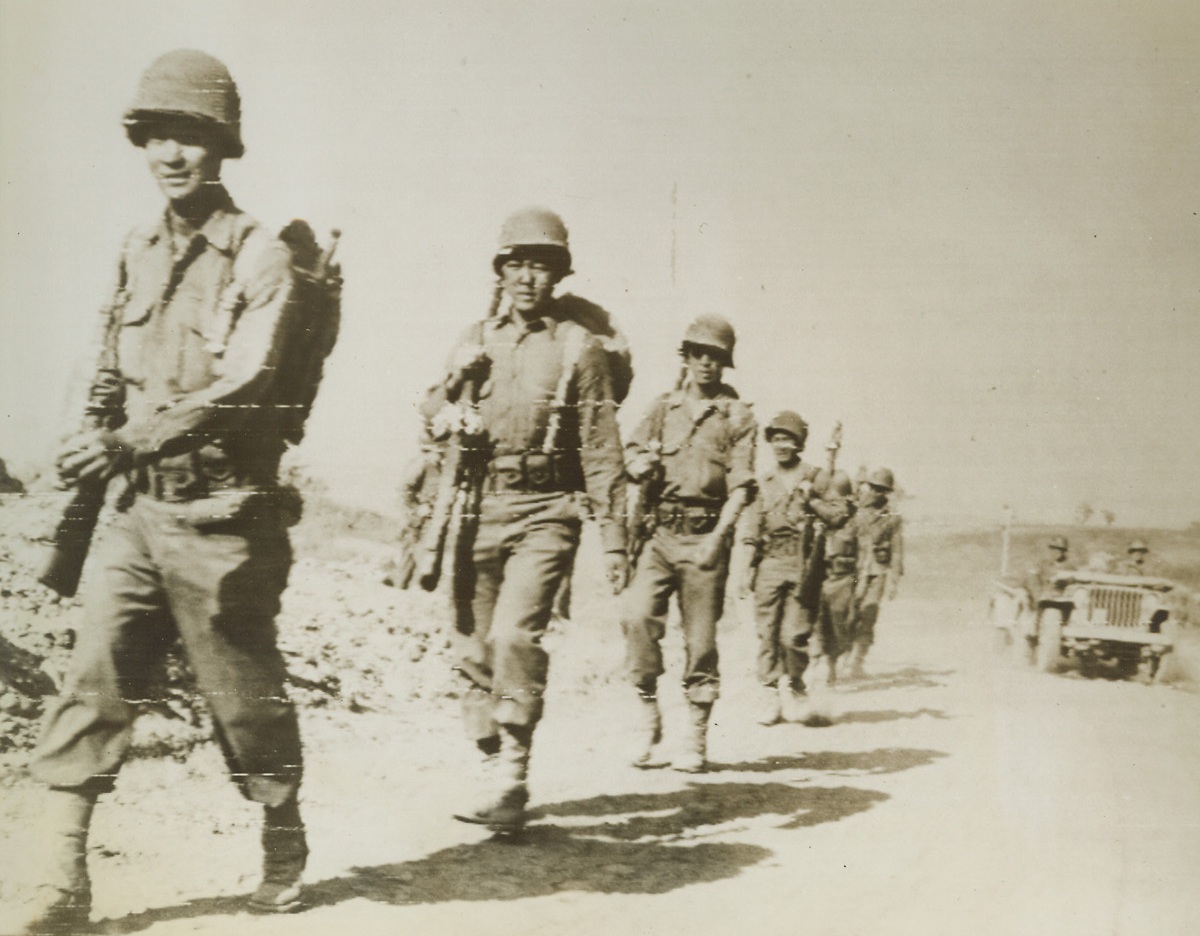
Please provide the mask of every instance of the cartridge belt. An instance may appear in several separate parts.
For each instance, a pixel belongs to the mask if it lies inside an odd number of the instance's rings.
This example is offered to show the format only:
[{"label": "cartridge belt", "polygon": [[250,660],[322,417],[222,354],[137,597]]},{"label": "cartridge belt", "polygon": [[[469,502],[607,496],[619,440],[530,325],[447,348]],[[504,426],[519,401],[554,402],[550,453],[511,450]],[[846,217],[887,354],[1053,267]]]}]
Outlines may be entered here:
[{"label": "cartridge belt", "polygon": [[142,467],[133,474],[130,493],[149,497],[155,500],[172,503],[182,503],[229,491],[253,488],[265,490],[275,488],[278,482],[272,477],[237,477],[226,471],[219,475],[205,471],[204,466],[193,460],[191,464],[160,465],[156,464]]},{"label": "cartridge belt", "polygon": [[679,534],[706,534],[715,529],[720,518],[720,508],[715,506],[689,505],[667,502],[655,508],[655,519],[658,526]]},{"label": "cartridge belt", "polygon": [[803,556],[806,552],[804,534],[797,529],[776,529],[768,534],[762,548],[763,556]]},{"label": "cartridge belt", "polygon": [[543,492],[566,491],[571,489],[567,482],[568,476],[561,459],[552,454],[537,452],[528,452],[496,456],[487,463],[484,490],[492,493],[515,492]]}]

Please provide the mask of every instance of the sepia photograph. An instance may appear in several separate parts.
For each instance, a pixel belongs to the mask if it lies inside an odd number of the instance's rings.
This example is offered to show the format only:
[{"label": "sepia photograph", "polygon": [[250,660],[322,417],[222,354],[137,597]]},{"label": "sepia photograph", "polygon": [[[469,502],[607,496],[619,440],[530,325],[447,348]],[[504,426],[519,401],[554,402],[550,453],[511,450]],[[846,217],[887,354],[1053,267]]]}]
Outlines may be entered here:
[{"label": "sepia photograph", "polygon": [[0,0],[0,934],[630,936],[1191,936],[1200,913],[1200,9],[1186,0],[850,0],[497,0],[439,4],[369,0]]}]

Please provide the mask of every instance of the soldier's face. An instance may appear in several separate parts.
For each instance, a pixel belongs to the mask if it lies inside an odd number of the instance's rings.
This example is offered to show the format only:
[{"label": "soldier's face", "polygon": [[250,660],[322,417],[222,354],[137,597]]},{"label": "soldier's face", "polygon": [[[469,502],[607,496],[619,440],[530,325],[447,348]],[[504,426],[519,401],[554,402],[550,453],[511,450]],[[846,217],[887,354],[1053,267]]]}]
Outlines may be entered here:
[{"label": "soldier's face", "polygon": [[529,258],[520,259],[514,258],[504,262],[500,269],[500,279],[502,288],[517,312],[525,316],[537,313],[551,298],[555,287],[562,275],[551,265],[543,261]]},{"label": "soldier's face", "polygon": [[797,440],[787,432],[776,431],[771,434],[769,444],[779,466],[790,466],[798,460],[801,449]]},{"label": "soldier's face", "polygon": [[692,382],[701,389],[709,389],[719,384],[722,378],[724,366],[719,351],[698,345],[688,347],[684,357],[685,364]]},{"label": "soldier's face", "polygon": [[886,501],[888,492],[887,489],[868,483],[863,486],[864,503],[867,507],[881,507]]},{"label": "soldier's face", "polygon": [[176,207],[184,207],[209,185],[219,182],[223,153],[212,136],[196,126],[183,123],[165,123],[155,125],[148,130],[144,146],[147,162],[151,172],[164,196]]}]

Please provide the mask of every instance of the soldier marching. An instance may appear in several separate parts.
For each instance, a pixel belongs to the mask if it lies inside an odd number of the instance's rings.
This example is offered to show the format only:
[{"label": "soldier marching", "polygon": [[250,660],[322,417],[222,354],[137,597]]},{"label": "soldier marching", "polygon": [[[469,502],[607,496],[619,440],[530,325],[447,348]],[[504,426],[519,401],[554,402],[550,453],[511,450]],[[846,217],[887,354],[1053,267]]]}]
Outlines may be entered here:
[{"label": "soldier marching", "polygon": [[[303,760],[297,714],[285,691],[285,665],[276,641],[275,620],[293,559],[287,529],[298,518],[298,499],[277,482],[283,450],[299,441],[323,357],[334,337],[310,316],[315,279],[298,276],[296,246],[282,242],[236,206],[221,180],[222,163],[243,156],[239,92],[225,64],[201,52],[180,49],[158,58],[143,75],[123,123],[130,142],[141,150],[166,206],[157,219],[130,234],[120,255],[115,295],[101,312],[101,352],[93,373],[84,431],[66,443],[56,465],[65,486],[102,495],[108,481],[124,480],[117,518],[99,542],[84,606],[85,620],[62,693],[49,707],[29,772],[46,787],[40,811],[44,833],[33,862],[40,883],[12,929],[27,933],[85,931],[92,898],[86,841],[97,800],[111,791],[130,748],[133,722],[155,666],[178,638],[209,709],[230,774],[244,797],[261,805],[262,878],[249,903],[258,912],[298,910],[308,849],[299,803]],[[42,580],[69,594],[76,584],[59,563]]]},{"label": "soldier marching", "polygon": [[[497,277],[498,312],[470,327],[454,349],[443,380],[429,391],[423,407],[433,438],[459,450],[457,456],[475,489],[472,509],[458,516],[454,554],[455,667],[464,682],[463,713],[467,733],[481,760],[480,800],[455,816],[503,834],[518,832],[525,824],[528,795],[526,780],[535,732],[542,717],[549,660],[541,640],[551,618],[554,599],[572,568],[582,523],[576,495],[583,494],[601,530],[607,579],[615,591],[623,588],[627,577],[624,466],[616,419],[610,366],[604,347],[591,332],[563,313],[553,291],[572,265],[566,226],[556,214],[539,208],[516,213],[504,223],[492,265]],[[470,421],[470,430],[447,431]]]},{"label": "soldier marching", "polygon": [[800,460],[808,437],[808,424],[793,411],[780,411],[763,431],[777,463],[760,478],[758,496],[747,512],[742,540],[751,548],[752,579],[759,641],[757,677],[763,690],[758,721],[769,726],[781,720],[804,721],[810,717],[805,676],[812,655],[822,657],[819,632],[813,648],[809,648],[818,616],[824,566],[826,529],[839,529],[851,515],[848,499],[834,490],[832,472]]},{"label": "soldier marching", "polygon": [[892,507],[890,501],[895,485],[894,475],[889,468],[878,468],[870,472],[860,489],[860,498],[854,519],[858,550],[856,601],[858,606],[855,625],[848,656],[848,676],[861,679],[864,675],[864,660],[875,639],[875,631],[883,601],[894,599],[898,592],[899,579],[904,573],[904,555],[901,517]]},{"label": "soldier marching", "polygon": [[699,316],[685,331],[679,350],[685,368],[681,385],[657,398],[627,444],[627,474],[633,482],[653,487],[652,495],[640,499],[641,515],[633,519],[649,527],[626,598],[622,622],[627,646],[627,673],[636,695],[634,766],[647,769],[666,765],[659,751],[663,727],[658,701],[658,682],[664,671],[662,648],[670,597],[677,597],[686,652],[682,682],[688,710],[688,731],[683,751],[673,764],[678,770],[695,773],[705,770],[708,721],[721,689],[715,626],[723,613],[732,533],[742,510],[753,499],[756,425],[751,409],[723,379],[725,369],[733,366],[736,337],[732,325],[718,315]]}]

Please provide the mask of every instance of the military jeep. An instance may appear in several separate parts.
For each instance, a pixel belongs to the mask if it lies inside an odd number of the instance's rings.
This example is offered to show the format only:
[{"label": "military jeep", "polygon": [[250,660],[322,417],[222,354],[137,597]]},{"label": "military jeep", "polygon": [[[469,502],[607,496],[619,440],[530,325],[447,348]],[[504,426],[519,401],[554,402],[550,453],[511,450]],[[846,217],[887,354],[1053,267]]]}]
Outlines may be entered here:
[{"label": "military jeep", "polygon": [[1060,573],[1054,576],[1054,593],[1038,601],[1035,630],[1034,665],[1043,672],[1055,672],[1069,658],[1073,658],[1084,675],[1101,675],[1106,669],[1121,677],[1136,676],[1140,667],[1151,680],[1161,678],[1163,658],[1173,650],[1175,642],[1175,623],[1171,616],[1169,597],[1176,584],[1166,579],[1080,570]]}]

